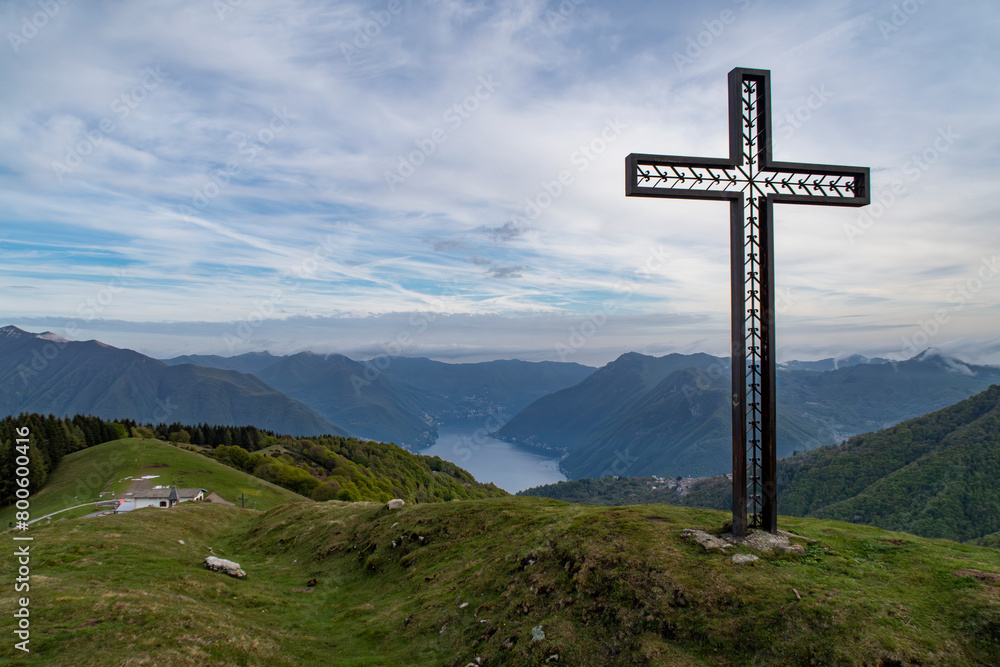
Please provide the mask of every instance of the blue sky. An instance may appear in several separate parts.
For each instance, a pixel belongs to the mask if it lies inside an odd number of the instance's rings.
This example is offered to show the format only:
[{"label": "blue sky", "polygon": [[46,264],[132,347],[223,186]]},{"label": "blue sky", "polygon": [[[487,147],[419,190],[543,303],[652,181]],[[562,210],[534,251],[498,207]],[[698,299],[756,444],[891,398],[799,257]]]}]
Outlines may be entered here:
[{"label": "blue sky", "polygon": [[592,0],[473,2],[214,0],[123,2],[5,2],[0,10],[0,270],[2,322],[75,339],[95,339],[161,357],[190,353],[292,352],[308,349],[365,358],[386,352],[459,361],[517,357],[603,364],[626,351],[726,353],[728,345],[728,215],[725,203],[624,198],[624,158],[631,151],[720,157],[727,153],[726,74],[735,66],[771,69],[776,159],[872,167],[875,206],[866,209],[778,206],[776,216],[779,360],[859,353],[904,358],[932,345],[970,361],[1000,363],[1000,207],[996,199],[1000,132],[1000,9],[993,3],[823,1],[603,2]]}]

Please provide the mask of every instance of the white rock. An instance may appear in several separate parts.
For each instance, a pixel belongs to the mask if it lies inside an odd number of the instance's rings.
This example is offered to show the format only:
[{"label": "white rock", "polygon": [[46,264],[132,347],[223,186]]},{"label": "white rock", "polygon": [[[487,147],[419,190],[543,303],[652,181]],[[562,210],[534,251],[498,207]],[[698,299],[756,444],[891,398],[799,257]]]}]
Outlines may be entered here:
[{"label": "white rock", "polygon": [[241,569],[239,564],[229,560],[219,558],[210,556],[205,559],[204,564],[207,569],[222,572],[236,578],[246,578],[246,572]]},{"label": "white rock", "polygon": [[531,629],[532,636],[532,642],[540,641],[545,639],[545,634],[541,625],[536,626]]},{"label": "white rock", "polygon": [[391,499],[387,504],[387,508],[390,510],[398,509],[404,507],[405,501],[401,499],[395,498],[397,499]]},{"label": "white rock", "polygon": [[723,550],[731,547],[732,545],[724,540],[710,534],[704,531],[695,529],[683,529],[680,535],[682,539],[695,541],[696,543],[700,544],[708,551],[716,549]]},{"label": "white rock", "polygon": [[740,564],[747,564],[759,560],[756,555],[748,554],[734,554],[730,559],[733,563]]}]

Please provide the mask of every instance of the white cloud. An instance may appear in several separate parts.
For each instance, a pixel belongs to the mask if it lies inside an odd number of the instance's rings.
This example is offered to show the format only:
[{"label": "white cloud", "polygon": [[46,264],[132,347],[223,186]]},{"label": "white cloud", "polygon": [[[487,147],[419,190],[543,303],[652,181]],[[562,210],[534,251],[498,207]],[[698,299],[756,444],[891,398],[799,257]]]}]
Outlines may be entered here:
[{"label": "white cloud", "polygon": [[[330,331],[435,308],[471,317],[499,316],[511,324],[528,312],[552,322],[586,318],[659,247],[670,259],[623,305],[620,322],[660,314],[696,324],[640,330],[608,325],[591,358],[614,357],[628,349],[724,351],[728,318],[728,235],[726,206],[623,198],[623,157],[631,151],[722,156],[727,150],[726,74],[734,65],[771,68],[776,158],[872,166],[876,201],[868,210],[777,207],[777,283],[791,298],[781,313],[779,341],[783,351],[876,354],[901,346],[900,333],[952,308],[935,340],[971,356],[1000,360],[990,335],[1000,309],[1000,280],[986,280],[960,311],[948,302],[962,276],[974,275],[983,257],[1000,251],[995,184],[998,14],[985,2],[921,5],[901,22],[891,5],[875,8],[859,0],[807,4],[740,0],[681,5],[637,2],[403,2],[396,14],[385,3],[243,2],[220,18],[210,2],[68,4],[19,49],[0,47],[0,83],[8,93],[0,109],[0,284],[35,288],[7,290],[0,315],[10,322],[80,318],[79,308],[124,270],[130,279],[98,315],[119,328],[100,331],[118,344],[162,352],[213,342],[172,323],[156,343],[123,322],[240,322],[276,290],[274,345],[295,346],[311,340],[338,340]],[[458,326],[423,344],[438,355],[551,354],[549,325],[523,320],[523,330]],[[22,17],[38,10],[31,1],[8,2],[0,17],[6,31],[19,31]],[[52,165],[80,152],[80,163],[59,180]],[[288,276],[312,257],[317,265],[291,290]],[[328,316],[342,314],[379,316],[340,322]],[[297,315],[329,328],[325,339]],[[386,173],[402,178],[391,190]]]}]

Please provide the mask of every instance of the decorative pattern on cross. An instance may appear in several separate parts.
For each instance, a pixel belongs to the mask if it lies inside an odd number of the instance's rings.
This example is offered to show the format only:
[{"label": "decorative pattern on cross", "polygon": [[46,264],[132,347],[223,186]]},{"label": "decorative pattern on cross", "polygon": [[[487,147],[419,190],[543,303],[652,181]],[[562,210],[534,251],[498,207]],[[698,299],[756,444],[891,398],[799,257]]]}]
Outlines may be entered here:
[{"label": "decorative pattern on cross", "polygon": [[870,203],[869,168],[778,162],[772,161],[770,91],[770,71],[738,68],[729,73],[729,158],[700,158],[631,153],[626,160],[626,196],[721,200],[730,201],[731,223],[733,460],[733,531],[741,536],[749,526],[775,531],[777,514],[773,234],[773,203],[789,203],[861,207]]}]

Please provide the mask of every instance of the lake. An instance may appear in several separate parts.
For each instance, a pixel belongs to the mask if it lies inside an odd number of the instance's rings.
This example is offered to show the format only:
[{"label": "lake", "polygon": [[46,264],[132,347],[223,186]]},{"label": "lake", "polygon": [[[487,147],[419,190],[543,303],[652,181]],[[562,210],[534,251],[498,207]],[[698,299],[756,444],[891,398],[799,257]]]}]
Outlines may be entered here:
[{"label": "lake", "polygon": [[424,455],[435,456],[454,463],[468,471],[479,481],[485,483],[490,482],[511,493],[532,487],[567,480],[558,467],[559,459],[503,441],[482,435],[482,421],[441,426],[438,430],[439,436],[435,444],[419,452]]}]

